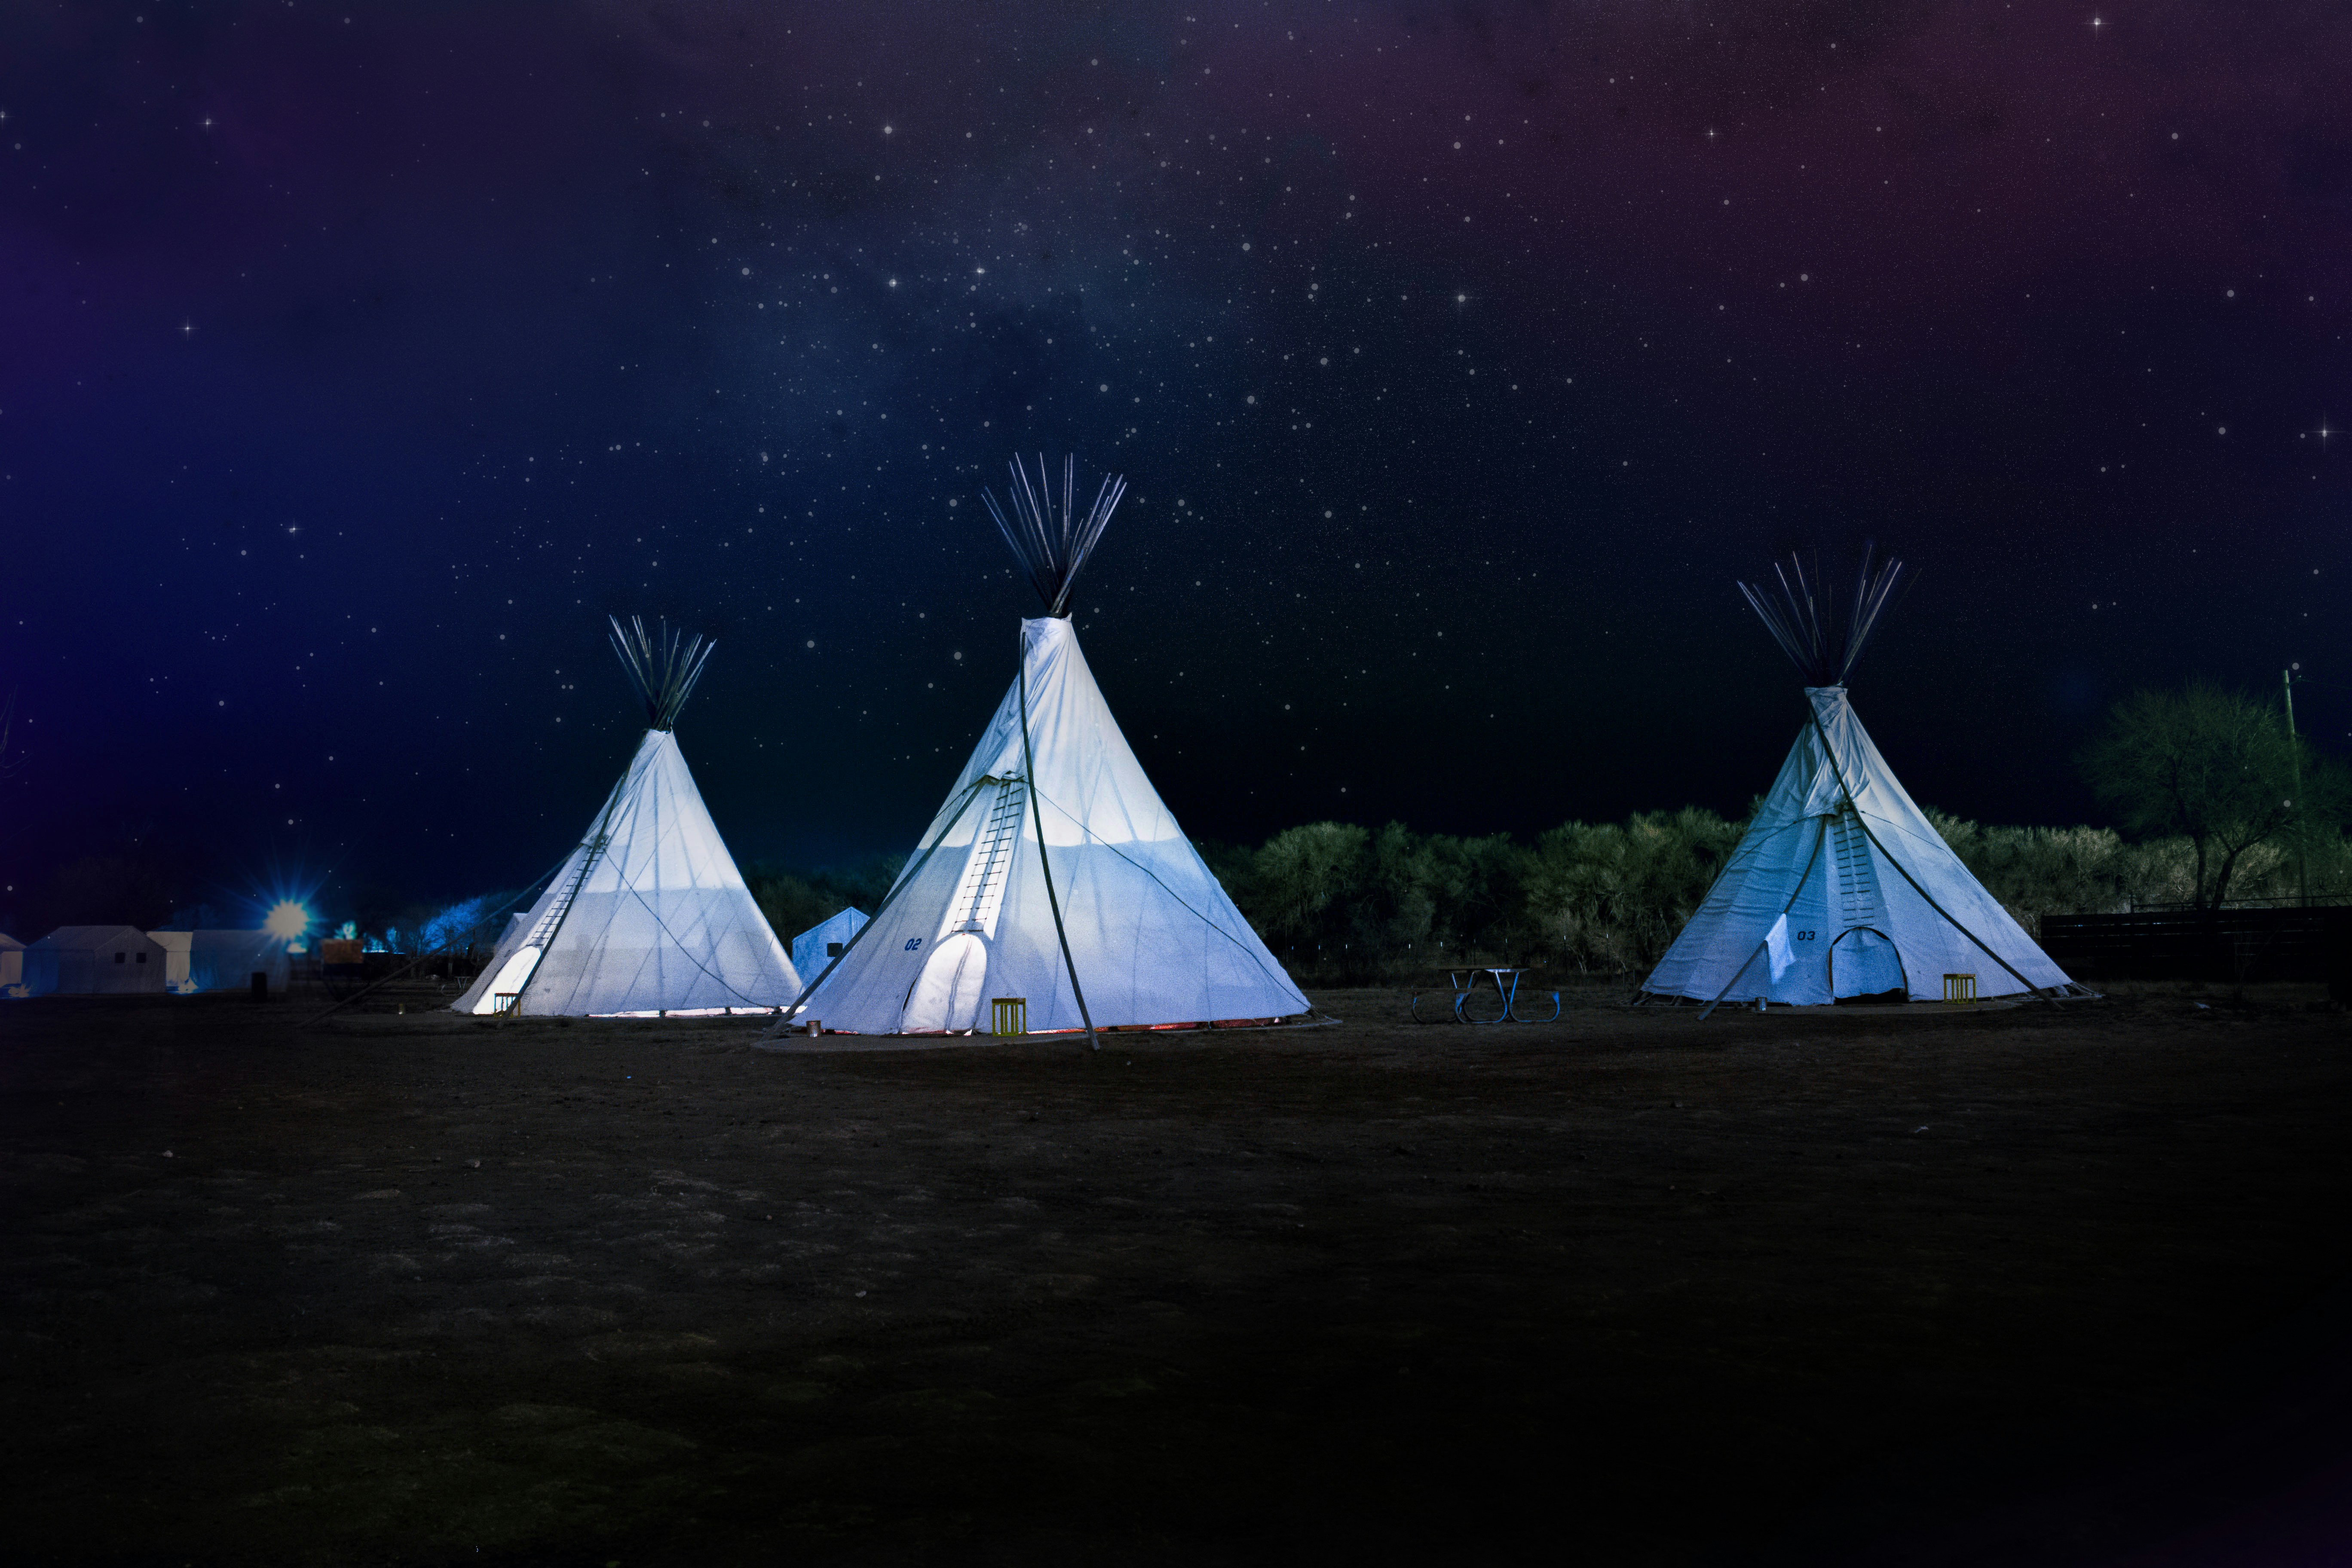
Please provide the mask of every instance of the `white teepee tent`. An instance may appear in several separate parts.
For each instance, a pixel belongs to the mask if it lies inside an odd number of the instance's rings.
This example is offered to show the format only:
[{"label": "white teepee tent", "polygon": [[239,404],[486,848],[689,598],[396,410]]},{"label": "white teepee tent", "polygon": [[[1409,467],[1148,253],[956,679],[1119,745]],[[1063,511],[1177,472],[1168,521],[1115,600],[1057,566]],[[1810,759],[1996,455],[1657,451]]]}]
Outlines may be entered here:
[{"label": "white teepee tent", "polygon": [[1782,575],[1783,605],[1743,584],[1742,590],[1806,678],[1810,717],[1731,858],[1699,908],[1642,987],[1645,998],[1810,1005],[1845,1000],[1942,1000],[1947,974],[1972,974],[1977,996],[2079,991],[1958,859],[1905,791],[1852,710],[1843,681],[1901,575],[1899,562],[1873,570],[1866,558],[1854,612],[1841,642],[1823,625],[1828,607],[1799,568],[1793,585]]},{"label": "white teepee tent", "polygon": [[626,631],[614,620],[614,642],[646,704],[651,728],[587,833],[525,916],[510,923],[489,965],[455,1005],[456,1011],[486,1014],[513,1009],[526,1015],[620,1016],[777,1010],[790,1003],[802,986],[780,941],[754,901],[702,802],[671,727],[712,647],[698,637],[688,641],[665,628],[657,639],[635,622]]},{"label": "white teepee tent", "polygon": [[1087,515],[1072,511],[1073,465],[1066,467],[1058,515],[1041,463],[1035,488],[1016,462],[1010,521],[990,496],[989,505],[1047,605],[1047,616],[1022,622],[1021,669],[918,847],[877,912],[819,977],[799,1013],[843,1033],[925,1033],[990,1028],[993,998],[1022,998],[1030,1032],[1278,1019],[1308,1012],[1309,1004],[1233,904],[1160,798],[1123,737],[1081,653],[1066,609],[1070,586],[1124,489],[1107,479]]}]

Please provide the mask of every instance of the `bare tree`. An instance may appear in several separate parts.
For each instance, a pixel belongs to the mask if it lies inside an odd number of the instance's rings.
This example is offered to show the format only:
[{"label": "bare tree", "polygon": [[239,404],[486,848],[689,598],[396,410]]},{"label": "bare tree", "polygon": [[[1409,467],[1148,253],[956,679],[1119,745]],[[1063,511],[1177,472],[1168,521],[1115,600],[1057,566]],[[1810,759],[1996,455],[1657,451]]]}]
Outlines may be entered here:
[{"label": "bare tree", "polygon": [[2194,904],[2210,909],[2225,901],[2232,875],[2249,850],[2303,830],[2341,821],[2345,794],[2341,771],[2288,732],[2282,713],[2273,706],[2200,682],[2178,692],[2142,691],[2119,703],[2081,761],[2085,776],[2127,832],[2143,835],[2179,835],[2194,847]]}]

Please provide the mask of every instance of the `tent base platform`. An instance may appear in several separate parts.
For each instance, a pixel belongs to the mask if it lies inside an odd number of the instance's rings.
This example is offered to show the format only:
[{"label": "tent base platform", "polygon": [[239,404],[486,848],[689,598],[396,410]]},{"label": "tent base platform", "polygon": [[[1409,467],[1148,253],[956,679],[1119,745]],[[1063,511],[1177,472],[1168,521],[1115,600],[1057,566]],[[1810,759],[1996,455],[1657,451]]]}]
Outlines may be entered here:
[{"label": "tent base platform", "polygon": [[[1029,1044],[1068,1044],[1086,1040],[1084,1029],[1032,1032],[1019,1035],[997,1035],[983,1031],[865,1035],[854,1032],[827,1030],[814,1037],[787,1030],[763,1035],[752,1044],[761,1050],[804,1053],[911,1051]],[[1104,1026],[1096,1031],[1098,1037],[1132,1043],[1137,1037],[1192,1038],[1203,1036],[1298,1030],[1338,1026],[1345,1021],[1320,1014],[1286,1019],[1242,1019],[1160,1025]]]},{"label": "tent base platform", "polygon": [[582,1015],[595,1019],[679,1019],[721,1017],[776,1017],[788,1011],[788,1005],[747,1005],[648,1010],[636,1010]]},{"label": "tent base platform", "polygon": [[[1918,1020],[2013,1010],[2039,998],[2012,995],[1962,1003],[1947,1003],[1937,1000],[1891,1003],[1800,1005],[1776,1004],[1764,1010],[1761,1016],[1800,1018],[1810,1021],[1843,1020],[1857,1022],[1885,1022],[1898,1019]],[[1727,1000],[1717,1010],[1718,1015],[1736,1013],[1758,1016],[1759,1010],[1753,1002],[1736,1005]],[[1705,1005],[1684,1000],[1683,1005],[1696,1007]]]},{"label": "tent base platform", "polygon": [[[1998,996],[1955,1002],[1929,996],[1895,1002],[1845,1000],[1829,1004],[1769,1003],[1764,1010],[1771,1014],[1801,1015],[1813,1017],[1834,1016],[1878,1017],[1941,1016],[2003,1010],[2033,1003],[2060,1004],[2104,1000],[2103,993],[2072,981],[2063,987],[2035,992],[2010,992]],[[1662,1010],[1693,1008],[1720,1012],[1759,1013],[1758,999],[1725,997],[1713,1002],[1679,994],[1638,992],[1629,1005],[1634,1008]]]}]

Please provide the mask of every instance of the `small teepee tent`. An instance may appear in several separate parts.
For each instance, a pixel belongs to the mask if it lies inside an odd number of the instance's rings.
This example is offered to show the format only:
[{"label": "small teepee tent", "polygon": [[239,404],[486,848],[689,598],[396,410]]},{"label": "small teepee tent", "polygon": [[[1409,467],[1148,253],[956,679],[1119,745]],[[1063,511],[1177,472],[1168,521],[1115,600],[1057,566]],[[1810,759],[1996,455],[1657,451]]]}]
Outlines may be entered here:
[{"label": "small teepee tent", "polygon": [[1900,580],[1901,563],[1890,560],[1874,568],[1866,555],[1852,615],[1842,637],[1832,631],[1830,598],[1797,572],[1780,574],[1779,600],[1744,583],[1740,589],[1804,677],[1811,716],[1721,876],[1642,988],[1645,998],[1790,1005],[1944,999],[1947,975],[1969,975],[1979,998],[2032,992],[2055,995],[2079,991],[1965,867],[1911,800],[1852,710],[1844,680]]},{"label": "small teepee tent", "polygon": [[511,922],[480,978],[454,1005],[460,1013],[594,1016],[771,1011],[788,1005],[802,987],[781,943],[757,906],[709,816],[677,743],[673,726],[713,647],[667,629],[651,637],[637,620],[625,629],[614,619],[612,641],[646,705],[650,726],[633,760],[584,837],[523,919]]},{"label": "small teepee tent", "polygon": [[1020,998],[1030,1032],[1274,1020],[1307,1012],[1308,1002],[1240,914],[1158,795],[1120,731],[1081,653],[1068,615],[1070,588],[1124,491],[1120,480],[1105,479],[1087,513],[1074,510],[1075,462],[1066,464],[1058,503],[1041,458],[1035,484],[1016,460],[1008,505],[987,504],[1046,606],[1046,615],[1022,622],[1020,671],[887,899],[820,976],[799,1012],[837,1032],[944,1033],[991,1027],[992,1000]]}]

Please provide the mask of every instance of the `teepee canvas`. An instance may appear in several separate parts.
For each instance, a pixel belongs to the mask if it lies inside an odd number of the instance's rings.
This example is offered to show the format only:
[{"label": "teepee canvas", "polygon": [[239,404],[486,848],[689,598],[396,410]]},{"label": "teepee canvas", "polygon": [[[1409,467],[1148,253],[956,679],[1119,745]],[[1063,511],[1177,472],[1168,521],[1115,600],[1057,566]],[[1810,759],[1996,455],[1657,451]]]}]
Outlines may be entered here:
[{"label": "teepee canvas", "polygon": [[1042,464],[1034,486],[1016,462],[1009,507],[989,506],[1046,605],[1046,615],[1021,623],[1021,669],[887,899],[820,977],[800,1012],[834,1031],[935,1034],[992,1027],[995,999],[1021,999],[1029,1032],[1269,1020],[1306,1013],[1309,1004],[1233,904],[1157,794],[1118,727],[1082,654],[1066,609],[1071,584],[1124,490],[1107,479],[1087,514],[1073,510],[1074,466],[1066,466],[1058,507]]},{"label": "teepee canvas", "polygon": [[1829,628],[1830,606],[1801,572],[1781,576],[1780,603],[1744,583],[1741,589],[1806,679],[1809,720],[1708,896],[1643,984],[1645,998],[1790,1005],[1944,999],[1947,975],[1971,975],[1974,996],[2078,990],[1962,864],[1905,791],[1852,709],[1844,679],[1901,576],[1899,562],[1872,569],[1866,559],[1853,616],[1841,638]]},{"label": "teepee canvas", "polygon": [[776,1010],[789,1005],[802,987],[781,942],[753,900],[703,803],[677,745],[673,724],[712,648],[701,639],[647,636],[640,622],[625,629],[614,621],[614,643],[646,703],[651,728],[583,838],[524,917],[510,923],[489,965],[455,1005],[459,1012],[585,1016],[641,1016]]}]

